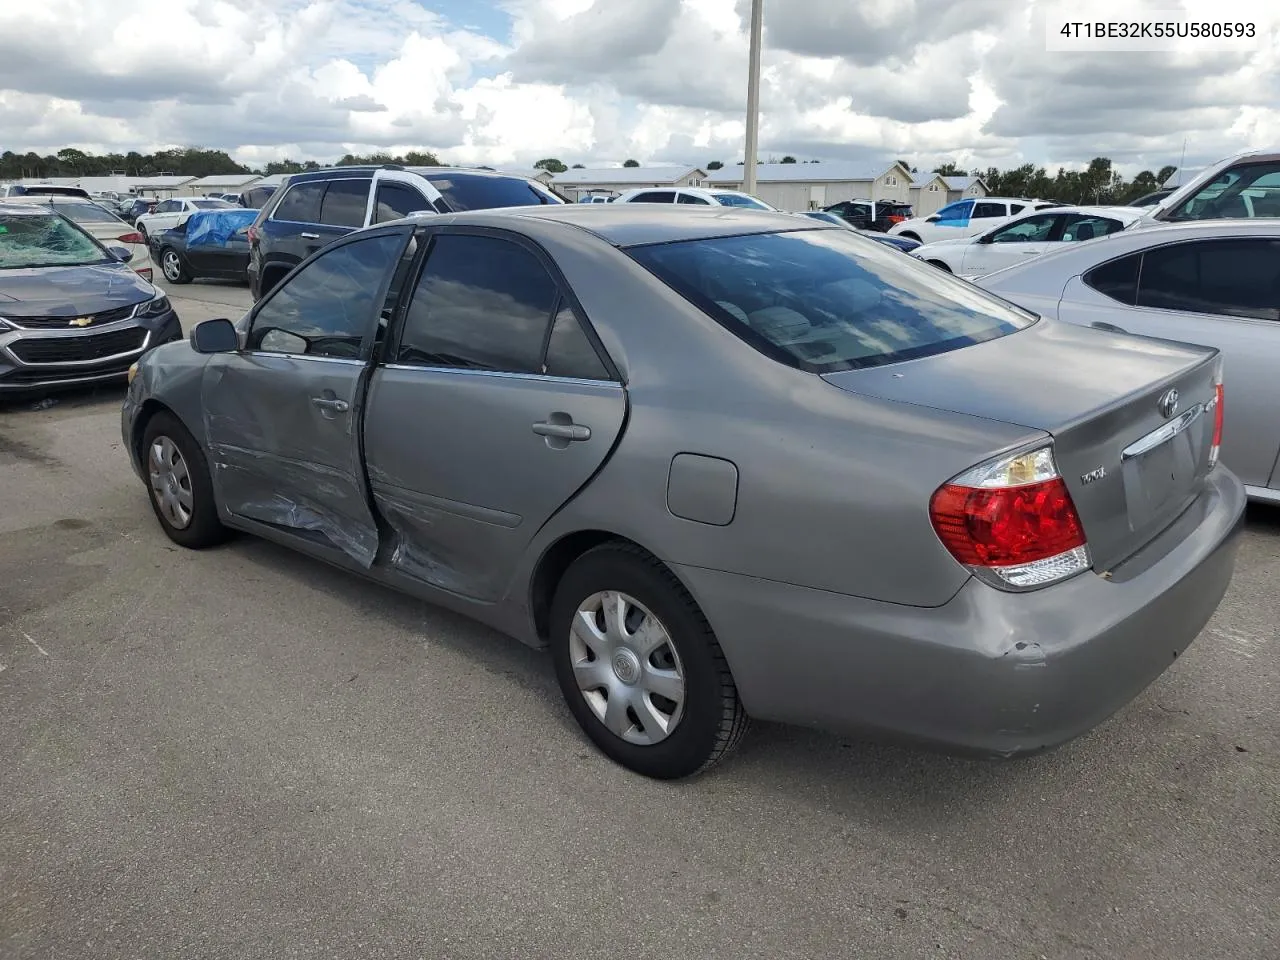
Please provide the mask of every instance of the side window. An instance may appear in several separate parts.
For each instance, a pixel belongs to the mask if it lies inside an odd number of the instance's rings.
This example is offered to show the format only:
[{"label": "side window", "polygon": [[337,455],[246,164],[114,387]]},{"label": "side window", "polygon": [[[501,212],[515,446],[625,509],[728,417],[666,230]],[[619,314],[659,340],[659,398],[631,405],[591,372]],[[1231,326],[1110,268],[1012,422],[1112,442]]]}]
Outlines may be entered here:
[{"label": "side window", "polygon": [[709,201],[697,196],[682,192],[678,196],[677,202],[681,204],[710,205]]},{"label": "side window", "polygon": [[362,227],[364,223],[367,202],[372,179],[338,179],[329,182],[322,201],[319,222],[327,225],[343,227]]},{"label": "side window", "polygon": [[[1275,212],[1268,212],[1280,197],[1280,162],[1269,161],[1243,164],[1229,169],[1200,189],[1168,214],[1167,219],[1174,220],[1268,217],[1275,216]],[[1258,209],[1260,199],[1262,210]]]},{"label": "side window", "polygon": [[1066,242],[1085,240],[1108,235],[1123,229],[1123,223],[1115,219],[1081,214],[1070,214],[1061,239]]},{"label": "side window", "polygon": [[1010,210],[1011,214],[1015,215],[1021,213],[1025,209],[1025,205],[1021,204],[1010,204]]},{"label": "side window", "polygon": [[1280,321],[1280,240],[1258,238],[1192,241],[1149,250],[1145,252],[1136,305],[1166,309]]},{"label": "side window", "polygon": [[674,199],[674,194],[670,191],[652,191],[639,194],[633,198],[630,202],[637,203],[671,203]]},{"label": "side window", "polygon": [[562,300],[552,325],[548,343],[544,371],[548,375],[570,378],[596,380],[610,380],[607,369],[596,352],[571,307]]},{"label": "side window", "polygon": [[290,222],[307,223],[319,223],[321,201],[327,184],[322,181],[308,181],[291,186],[271,215],[271,219]]},{"label": "side window", "polygon": [[1138,280],[1142,259],[1142,253],[1135,253],[1097,266],[1082,276],[1083,282],[1104,295],[1124,304],[1132,305],[1136,302]]},{"label": "side window", "polygon": [[365,238],[333,248],[319,256],[272,294],[253,317],[247,346],[251,350],[327,357],[359,358],[363,339],[380,307],[376,299],[384,277],[393,268],[404,237],[393,234]]},{"label": "side window", "polygon": [[404,184],[393,182],[381,182],[378,187],[373,222],[379,223],[402,218],[415,211],[432,210],[432,204],[418,191]]},{"label": "side window", "polygon": [[535,255],[515,242],[486,236],[447,234],[436,237],[407,310],[395,361],[402,363],[508,372],[541,372],[543,342],[558,294],[555,282]]},{"label": "side window", "polygon": [[1000,228],[993,232],[991,239],[993,243],[1026,242],[1043,242],[1049,240],[1060,217],[1049,214],[1026,217],[1015,223]]},{"label": "side window", "polygon": [[997,202],[985,202],[981,201],[974,204],[972,216],[974,219],[991,218],[1000,218],[1008,216],[1008,209],[1006,204]]}]

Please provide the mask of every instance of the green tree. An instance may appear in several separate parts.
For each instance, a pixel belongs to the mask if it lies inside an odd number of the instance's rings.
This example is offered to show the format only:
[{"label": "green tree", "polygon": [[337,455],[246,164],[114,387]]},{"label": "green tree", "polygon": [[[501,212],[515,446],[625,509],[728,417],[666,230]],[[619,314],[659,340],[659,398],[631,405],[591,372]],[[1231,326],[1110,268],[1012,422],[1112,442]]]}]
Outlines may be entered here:
[{"label": "green tree", "polygon": [[1162,166],[1156,176],[1157,181],[1161,186],[1172,177],[1177,171],[1177,167],[1170,165]]},{"label": "green tree", "polygon": [[724,165],[720,160],[715,160],[708,163],[706,169],[709,171],[713,171],[722,169]]},{"label": "green tree", "polygon": [[793,164],[797,163],[795,156],[787,155],[782,158],[780,162],[784,164]]},{"label": "green tree", "polygon": [[639,162],[633,159],[629,159],[624,162],[623,167],[630,168],[634,168],[640,166]]},{"label": "green tree", "polygon": [[565,172],[568,168],[563,162],[555,158],[547,158],[538,161],[533,165],[535,169],[539,169],[546,170],[554,174]]},{"label": "green tree", "polygon": [[572,165],[572,169],[585,169],[585,165],[580,163],[576,163]]},{"label": "green tree", "polygon": [[953,176],[968,176],[967,171],[961,168],[952,161],[948,161],[934,168],[932,172],[942,177]]}]

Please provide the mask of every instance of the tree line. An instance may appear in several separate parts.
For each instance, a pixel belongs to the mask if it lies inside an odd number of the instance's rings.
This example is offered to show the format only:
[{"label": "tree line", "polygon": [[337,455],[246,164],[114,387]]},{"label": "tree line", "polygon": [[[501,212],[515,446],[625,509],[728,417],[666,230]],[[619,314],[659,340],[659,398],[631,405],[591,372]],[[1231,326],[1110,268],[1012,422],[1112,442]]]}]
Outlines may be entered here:
[{"label": "tree line", "polygon": [[1029,163],[1006,171],[995,168],[964,170],[953,164],[944,164],[931,171],[944,176],[980,176],[991,195],[1050,199],[1069,204],[1108,205],[1123,205],[1160,188],[1177,171],[1174,165],[1165,165],[1155,172],[1143,170],[1129,180],[1114,170],[1110,159],[1101,157],[1092,159],[1085,170],[1075,171],[1059,167],[1055,175],[1050,176],[1045,167]]}]

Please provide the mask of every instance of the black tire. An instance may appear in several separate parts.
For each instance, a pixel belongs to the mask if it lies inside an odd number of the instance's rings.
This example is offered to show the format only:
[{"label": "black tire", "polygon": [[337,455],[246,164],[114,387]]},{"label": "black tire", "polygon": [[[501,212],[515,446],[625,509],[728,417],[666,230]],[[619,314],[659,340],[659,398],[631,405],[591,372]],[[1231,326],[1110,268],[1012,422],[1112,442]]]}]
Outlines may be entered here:
[{"label": "black tire", "polygon": [[921,242],[920,237],[912,231],[905,231],[896,235],[906,239]]},{"label": "black tire", "polygon": [[[149,502],[164,532],[176,544],[191,549],[210,547],[225,541],[231,532],[221,524],[217,512],[207,460],[195,439],[177,418],[166,412],[159,412],[149,420],[143,433],[142,456]],[[186,466],[191,498],[190,521],[184,526],[177,525],[166,516],[150,478],[152,466],[152,448],[163,438],[167,438],[177,450]]]},{"label": "black tire", "polygon": [[[701,773],[728,756],[741,741],[749,722],[727,663],[709,623],[682,585],[662,563],[630,543],[606,543],[583,554],[565,572],[556,590],[550,615],[551,651],[559,685],[572,714],[589,738],[611,759],[640,774],[657,779],[674,780]],[[618,591],[629,595],[650,611],[663,625],[683,669],[685,684],[683,712],[671,733],[657,743],[645,745],[630,743],[609,730],[587,702],[575,679],[570,639],[572,621],[581,603],[600,591]]]},{"label": "black tire", "polygon": [[[186,263],[179,252],[169,247],[162,247],[159,254],[160,258],[161,273],[167,281],[177,284],[185,284],[191,282],[192,277]],[[176,269],[172,276],[165,266],[165,255],[171,255],[176,262]]]},{"label": "black tire", "polygon": [[949,273],[953,272],[946,263],[938,260],[926,260],[927,263],[945,272]]}]

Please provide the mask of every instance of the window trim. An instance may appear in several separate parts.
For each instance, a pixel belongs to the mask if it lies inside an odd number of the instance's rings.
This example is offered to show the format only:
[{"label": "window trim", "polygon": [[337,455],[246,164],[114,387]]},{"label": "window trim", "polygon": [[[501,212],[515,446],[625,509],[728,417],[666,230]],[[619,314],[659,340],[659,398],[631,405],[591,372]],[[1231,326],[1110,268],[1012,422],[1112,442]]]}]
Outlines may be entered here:
[{"label": "window trim", "polygon": [[[250,349],[247,344],[259,314],[289,282],[297,274],[319,257],[348,245],[387,235],[401,235],[401,246],[395,258],[396,263],[403,258],[409,241],[414,232],[411,225],[398,224],[378,230],[347,235],[319,248],[296,265],[272,287],[268,294],[255,304],[248,313],[242,347],[235,353],[246,356],[261,356],[369,366],[372,359],[377,327],[376,318],[381,312],[381,307],[366,320],[367,328],[361,341],[359,358],[332,357],[308,354],[296,354]],[[375,304],[384,303],[395,272],[394,267],[385,277],[374,300]]]},{"label": "window trim", "polygon": [[[609,376],[609,380],[580,380],[585,383],[616,383],[625,387],[625,381],[559,266],[541,244],[525,234],[490,226],[425,224],[417,229],[420,245],[416,262],[410,268],[411,283],[409,296],[402,296],[388,327],[384,340],[383,357],[393,358],[398,355],[409,306],[416,294],[438,237],[449,235],[478,236],[515,243],[531,253],[548,272],[557,290],[543,335],[539,368],[546,369],[546,352],[552,325],[559,307],[567,302]],[[476,370],[456,367],[405,363],[391,359],[384,359],[377,364],[386,368],[547,379],[556,382],[567,382],[576,379],[552,376],[541,372],[497,371]]]},{"label": "window trim", "polygon": [[[323,190],[320,200],[323,209],[324,194],[327,190],[330,183],[342,180],[352,180],[359,181],[367,178],[359,176],[347,176],[349,177],[315,178],[289,184],[273,207],[267,218],[270,222],[299,225],[329,227],[333,229],[360,229],[327,224],[320,220],[310,221],[286,220],[275,215],[284,201],[293,190],[304,185],[319,184],[323,185]],[[372,178],[370,178],[370,192],[372,192]],[[368,211],[366,197],[366,217]]]}]

